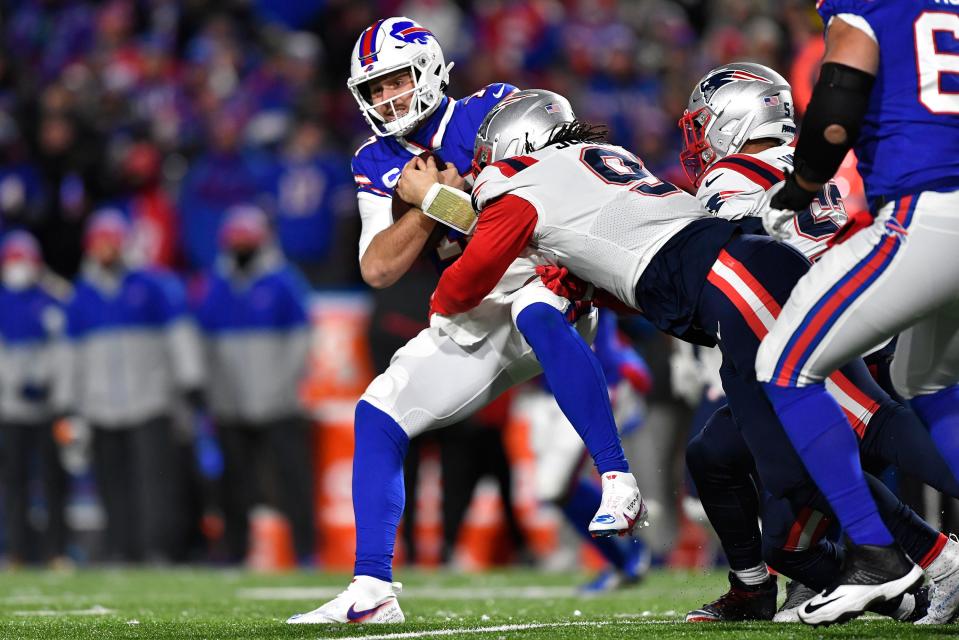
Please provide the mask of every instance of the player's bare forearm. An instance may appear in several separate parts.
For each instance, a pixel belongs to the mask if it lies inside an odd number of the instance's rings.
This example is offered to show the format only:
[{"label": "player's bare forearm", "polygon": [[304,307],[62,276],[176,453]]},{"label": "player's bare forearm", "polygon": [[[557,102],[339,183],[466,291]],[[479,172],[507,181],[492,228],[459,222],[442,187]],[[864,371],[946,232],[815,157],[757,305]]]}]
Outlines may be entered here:
[{"label": "player's bare forearm", "polygon": [[[826,38],[826,49],[823,62],[841,64],[873,75],[877,74],[879,59],[879,49],[876,42],[861,30],[847,23],[840,18],[836,18],[830,23]],[[825,130],[826,137],[834,144],[843,142],[847,134],[841,125],[833,125]],[[799,185],[808,191],[818,191],[824,184],[797,175],[796,180]]]},{"label": "player's bare forearm", "polygon": [[383,288],[391,286],[408,270],[422,250],[436,223],[417,209],[412,209],[396,222],[374,236],[360,261],[361,274],[365,282],[373,288]]}]

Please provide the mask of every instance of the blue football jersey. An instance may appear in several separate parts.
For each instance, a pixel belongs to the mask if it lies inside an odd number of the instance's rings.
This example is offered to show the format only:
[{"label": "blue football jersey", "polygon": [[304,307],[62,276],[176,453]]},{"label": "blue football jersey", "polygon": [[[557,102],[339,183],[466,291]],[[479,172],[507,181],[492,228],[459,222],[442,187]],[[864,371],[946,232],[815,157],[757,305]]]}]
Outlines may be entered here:
[{"label": "blue football jersey", "polygon": [[[406,138],[384,137],[372,137],[357,150],[352,161],[352,169],[357,191],[387,198],[391,198],[402,168],[411,158],[427,149],[435,152],[445,162],[454,164],[461,176],[469,173],[473,156],[473,145],[477,130],[488,112],[504,97],[517,89],[512,84],[494,83],[465,98],[454,101],[446,97],[424,124]],[[462,252],[462,235],[451,231],[447,242],[438,246],[435,258],[440,268],[450,265]]]},{"label": "blue football jersey", "polygon": [[858,16],[849,21],[866,31],[871,29],[880,49],[879,68],[861,134],[855,148],[868,198],[883,196],[891,198],[927,190],[951,190],[959,187],[959,39],[959,4],[954,0],[819,0],[817,8],[827,28],[832,17],[844,14]]}]

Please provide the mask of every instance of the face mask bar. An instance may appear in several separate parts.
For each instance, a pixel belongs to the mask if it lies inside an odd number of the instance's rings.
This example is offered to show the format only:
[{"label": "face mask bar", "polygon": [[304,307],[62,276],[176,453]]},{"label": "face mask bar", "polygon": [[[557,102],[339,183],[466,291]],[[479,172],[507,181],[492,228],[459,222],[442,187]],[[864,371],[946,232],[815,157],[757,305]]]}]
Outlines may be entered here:
[{"label": "face mask bar", "polygon": [[692,113],[686,112],[678,123],[683,135],[683,143],[684,147],[679,156],[685,173],[693,186],[698,186],[699,181],[709,165],[715,158],[715,154],[705,137],[705,132],[711,116],[704,107]]}]

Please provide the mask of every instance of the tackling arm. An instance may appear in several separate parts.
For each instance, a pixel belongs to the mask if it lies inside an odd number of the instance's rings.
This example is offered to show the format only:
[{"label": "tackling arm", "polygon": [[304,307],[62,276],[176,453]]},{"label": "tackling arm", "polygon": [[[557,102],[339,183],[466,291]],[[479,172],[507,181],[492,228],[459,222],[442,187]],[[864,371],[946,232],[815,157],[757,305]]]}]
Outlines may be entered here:
[{"label": "tackling arm", "polygon": [[444,272],[431,299],[431,311],[444,315],[451,315],[464,312],[474,307],[492,291],[513,261],[529,243],[538,219],[535,208],[527,201],[515,195],[506,195],[485,208],[481,213],[473,236],[461,257]]}]

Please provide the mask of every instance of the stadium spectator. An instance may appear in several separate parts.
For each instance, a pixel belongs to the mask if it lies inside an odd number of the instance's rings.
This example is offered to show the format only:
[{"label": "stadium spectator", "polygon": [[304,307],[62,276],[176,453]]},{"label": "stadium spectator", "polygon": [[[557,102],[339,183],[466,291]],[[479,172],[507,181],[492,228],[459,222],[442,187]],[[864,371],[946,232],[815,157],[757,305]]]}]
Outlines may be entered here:
[{"label": "stadium spectator", "polygon": [[[315,284],[334,284],[348,279],[348,271],[354,264],[353,256],[345,251],[337,251],[344,243],[335,244],[346,217],[353,214],[355,205],[354,188],[347,157],[329,148],[325,130],[316,121],[304,119],[291,130],[286,146],[278,156],[272,181],[276,207],[275,217],[278,240],[285,255]],[[352,241],[347,248],[352,253]]]},{"label": "stadium spectator", "polygon": [[[67,492],[67,477],[59,458],[53,427],[57,412],[52,403],[54,386],[59,379],[56,373],[57,352],[63,336],[64,321],[63,302],[42,280],[44,266],[37,241],[26,231],[14,231],[4,237],[0,250],[2,281],[0,288],[0,380],[0,432],[3,438],[3,479],[9,560],[15,565],[27,561],[32,551],[41,559],[59,564],[65,560],[67,533],[64,509]],[[47,518],[40,549],[30,549],[34,536],[28,515],[34,476],[42,482]]]},{"label": "stadium spectator", "polygon": [[291,522],[297,560],[303,564],[312,564],[314,543],[311,448],[311,430],[302,413],[298,393],[306,367],[309,337],[306,308],[306,285],[299,273],[289,266],[273,240],[265,213],[250,205],[239,205],[228,211],[219,236],[221,250],[215,267],[208,272],[195,311],[205,337],[210,378],[209,407],[218,429],[224,455],[224,511],[226,544],[229,560],[240,563],[247,555],[249,543],[249,512],[254,505],[267,500],[267,486],[275,487],[277,505]]},{"label": "stadium spectator", "polygon": [[129,226],[120,214],[107,210],[92,216],[84,237],[85,257],[81,276],[77,280],[73,297],[67,307],[67,333],[70,345],[69,380],[61,404],[93,426],[93,467],[107,520],[104,552],[107,559],[133,562],[146,560],[158,562],[168,559],[179,532],[171,531],[174,510],[173,442],[169,412],[180,393],[197,399],[203,378],[201,348],[196,331],[187,313],[185,292],[171,273],[130,267],[124,253],[128,245]]},{"label": "stadium spectator", "polygon": [[196,159],[183,181],[179,202],[181,240],[188,266],[195,269],[212,267],[217,254],[217,231],[222,225],[226,212],[231,206],[260,200],[268,191],[268,161],[262,154],[242,149],[240,136],[243,123],[240,115],[225,109],[214,116],[210,126],[209,151]]}]

